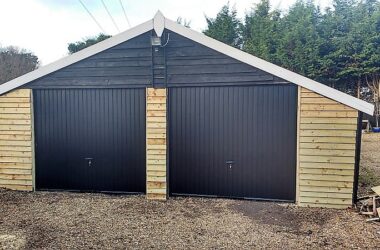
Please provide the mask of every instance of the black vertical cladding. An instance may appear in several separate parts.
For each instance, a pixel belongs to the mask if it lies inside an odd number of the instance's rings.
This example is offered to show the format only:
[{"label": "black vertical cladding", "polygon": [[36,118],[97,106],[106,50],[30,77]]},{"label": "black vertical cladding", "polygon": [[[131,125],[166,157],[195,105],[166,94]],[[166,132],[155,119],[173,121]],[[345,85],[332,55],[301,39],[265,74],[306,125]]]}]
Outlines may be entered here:
[{"label": "black vertical cladding", "polygon": [[193,87],[171,88],[169,92],[170,117],[169,121],[170,149],[170,193],[174,195],[199,195],[244,198],[287,200],[293,201],[295,197],[296,153],[297,87],[293,85],[270,85],[215,87]]},{"label": "black vertical cladding", "polygon": [[356,139],[355,159],[354,179],[353,188],[353,194],[352,201],[354,205],[357,202],[358,186],[359,181],[360,165],[360,155],[361,149],[362,129],[362,125],[363,113],[359,111],[358,114],[357,124]]},{"label": "black vertical cladding", "polygon": [[36,155],[36,189],[56,189],[90,191],[133,192],[145,192],[145,89],[59,89],[33,90],[34,100],[34,107]]}]

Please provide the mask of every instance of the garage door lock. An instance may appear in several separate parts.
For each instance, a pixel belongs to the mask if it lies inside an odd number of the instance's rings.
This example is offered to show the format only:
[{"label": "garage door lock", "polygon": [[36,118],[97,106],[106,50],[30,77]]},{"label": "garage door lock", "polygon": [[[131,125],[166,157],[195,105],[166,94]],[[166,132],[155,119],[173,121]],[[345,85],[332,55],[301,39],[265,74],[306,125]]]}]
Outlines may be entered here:
[{"label": "garage door lock", "polygon": [[226,163],[229,169],[232,169],[232,167],[234,163],[235,162],[231,160],[227,160],[229,161],[226,161]]},{"label": "garage door lock", "polygon": [[89,167],[93,166],[92,165],[93,158],[85,158],[86,162],[88,166]]}]

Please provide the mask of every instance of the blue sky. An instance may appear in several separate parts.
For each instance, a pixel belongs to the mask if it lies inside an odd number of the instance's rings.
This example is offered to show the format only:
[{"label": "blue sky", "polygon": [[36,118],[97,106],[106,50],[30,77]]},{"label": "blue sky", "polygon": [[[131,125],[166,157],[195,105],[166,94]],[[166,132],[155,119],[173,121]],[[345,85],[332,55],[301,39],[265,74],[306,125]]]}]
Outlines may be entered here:
[{"label": "blue sky", "polygon": [[[102,32],[81,5],[79,0],[1,0],[0,17],[0,46],[14,45],[33,51],[40,59],[43,65],[54,61],[67,55],[67,44]],[[228,0],[193,0],[189,1],[173,0],[122,0],[125,9],[131,26],[135,26],[153,17],[159,8],[166,17],[175,20],[180,16],[191,21],[191,27],[199,32],[206,28],[205,15],[213,18]],[[114,35],[118,33],[102,4],[101,0],[82,0],[108,34]],[[115,21],[121,32],[129,28],[123,13],[119,0],[104,0]],[[260,0],[230,0],[230,5],[235,5],[238,12],[239,17],[243,17],[246,12]],[[273,8],[287,9],[296,0],[271,0]],[[316,0],[323,8],[331,4],[331,0]]]}]

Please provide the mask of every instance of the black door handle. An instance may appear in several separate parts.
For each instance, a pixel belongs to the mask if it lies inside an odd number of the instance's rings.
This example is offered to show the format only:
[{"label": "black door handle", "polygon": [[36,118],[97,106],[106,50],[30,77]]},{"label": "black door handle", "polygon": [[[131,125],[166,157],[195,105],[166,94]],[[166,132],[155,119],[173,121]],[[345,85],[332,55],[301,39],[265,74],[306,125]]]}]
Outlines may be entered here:
[{"label": "black door handle", "polygon": [[232,169],[232,167],[234,163],[235,162],[231,160],[227,160],[229,161],[226,161],[226,163],[229,169]]},{"label": "black door handle", "polygon": [[85,158],[85,159],[87,162],[88,167],[91,167],[92,166],[92,162],[93,158]]}]

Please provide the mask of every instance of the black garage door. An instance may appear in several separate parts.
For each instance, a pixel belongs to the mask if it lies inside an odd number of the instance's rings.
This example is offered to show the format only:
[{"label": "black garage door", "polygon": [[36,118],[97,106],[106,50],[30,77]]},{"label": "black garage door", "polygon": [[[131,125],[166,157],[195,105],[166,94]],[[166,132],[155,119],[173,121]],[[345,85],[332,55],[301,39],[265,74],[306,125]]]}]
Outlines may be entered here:
[{"label": "black garage door", "polygon": [[174,88],[170,89],[170,129],[169,133],[170,145],[170,183],[169,190],[172,195],[195,195],[282,200],[295,200],[296,140],[297,86],[285,85],[226,87],[198,87]]},{"label": "black garage door", "polygon": [[145,89],[67,89],[63,90],[33,90],[33,96],[34,100],[36,157],[36,189],[54,189],[94,191],[131,192],[145,192]]}]

